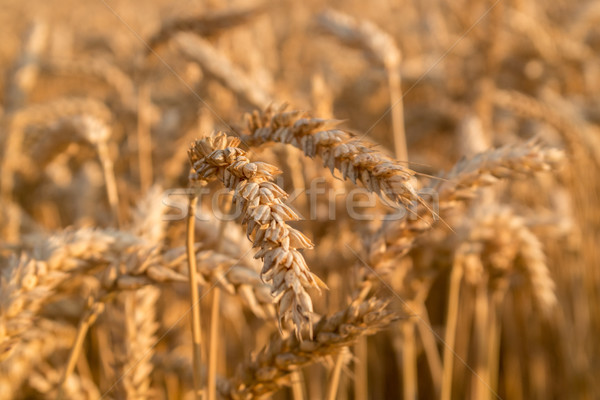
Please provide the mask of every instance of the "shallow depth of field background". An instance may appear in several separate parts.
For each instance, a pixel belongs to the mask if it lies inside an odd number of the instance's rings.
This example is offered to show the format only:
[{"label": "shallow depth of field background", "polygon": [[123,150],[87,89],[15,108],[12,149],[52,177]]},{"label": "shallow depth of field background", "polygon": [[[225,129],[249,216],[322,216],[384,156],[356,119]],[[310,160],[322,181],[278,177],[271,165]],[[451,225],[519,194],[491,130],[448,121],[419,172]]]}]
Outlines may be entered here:
[{"label": "shallow depth of field background", "polygon": [[[0,171],[0,180],[12,179],[12,188],[0,202],[0,399],[54,399],[90,297],[105,307],[91,324],[63,394],[67,398],[193,399],[193,371],[185,247],[186,221],[177,212],[186,208],[189,165],[187,151],[191,142],[216,130],[243,130],[244,114],[271,104],[308,111],[314,117],[343,119],[342,127],[373,142],[378,150],[394,155],[394,129],[390,103],[390,68],[399,73],[408,161],[422,183],[452,178],[448,172],[460,159],[505,146],[523,146],[534,137],[541,149],[563,149],[565,159],[541,172],[528,172],[516,151],[507,151],[506,180],[478,176],[467,197],[439,210],[443,220],[419,235],[407,253],[385,260],[387,270],[369,278],[369,296],[389,301],[388,310],[398,318],[349,347],[327,349],[319,360],[306,355],[305,366],[278,379],[272,399],[325,399],[334,375],[341,377],[334,399],[437,399],[442,391],[452,270],[460,264],[465,270],[460,280],[450,395],[457,399],[594,399],[600,392],[600,207],[600,3],[592,1],[543,0],[286,1],[267,3],[259,11],[228,26],[207,27],[202,41],[236,68],[251,87],[237,88],[220,75],[222,62],[208,67],[184,52],[182,44],[195,34],[177,33],[151,51],[146,44],[164,23],[182,18],[217,15],[261,6],[251,1],[115,1],[0,1],[0,156],[17,160]],[[277,144],[254,148],[249,158],[274,164],[283,170],[282,186],[289,193],[320,178],[327,192],[312,206],[302,194],[291,203],[301,214],[316,216],[292,224],[315,242],[315,249],[303,252],[310,269],[330,286],[323,294],[311,293],[318,315],[330,315],[346,308],[365,284],[366,264],[382,219],[353,220],[346,209],[346,193],[355,187],[297,149]],[[232,220],[219,237],[220,222],[212,217],[196,224],[197,249],[212,257],[202,265],[201,305],[205,364],[210,345],[211,288],[221,285],[217,376],[219,396],[236,397],[226,384],[235,382],[238,367],[279,336],[277,319],[256,278],[251,283],[219,281],[239,258],[247,269],[261,271],[240,225]],[[111,115],[106,157],[113,161],[118,205],[107,198],[106,171],[97,146],[78,135],[79,125],[61,122],[61,108],[37,115],[33,104],[50,104],[64,98],[91,98],[104,104]],[[368,21],[395,40],[401,59],[391,67],[384,56],[342,41],[326,29],[321,16],[327,9],[345,13],[359,23]],[[163,267],[178,273],[162,280],[132,275],[130,290],[104,291],[103,278],[156,255],[181,259]],[[55,261],[56,277],[21,279],[12,267],[20,256]],[[5,152],[17,115],[23,116],[24,143],[17,155]],[[549,273],[541,291],[557,301],[542,305],[529,272]],[[25,57],[28,34],[37,34],[32,58]],[[392,211],[379,201],[368,214],[382,216]],[[200,213],[210,214],[211,198],[200,201]],[[144,237],[144,245],[127,245],[131,237]],[[16,233],[8,227],[16,216],[19,222]],[[218,182],[208,186],[212,191],[223,188]]]}]

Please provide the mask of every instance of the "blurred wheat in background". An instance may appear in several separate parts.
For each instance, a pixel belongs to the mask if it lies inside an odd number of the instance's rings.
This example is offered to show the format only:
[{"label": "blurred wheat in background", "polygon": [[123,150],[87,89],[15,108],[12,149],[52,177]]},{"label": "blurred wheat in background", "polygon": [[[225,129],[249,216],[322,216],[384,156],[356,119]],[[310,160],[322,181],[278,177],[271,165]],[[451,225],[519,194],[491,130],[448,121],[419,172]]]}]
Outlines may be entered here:
[{"label": "blurred wheat in background", "polygon": [[460,0],[281,2],[66,0],[50,2],[1,0],[0,17],[0,400],[17,399],[465,399],[595,399],[600,393],[600,131],[600,3],[594,1]]}]

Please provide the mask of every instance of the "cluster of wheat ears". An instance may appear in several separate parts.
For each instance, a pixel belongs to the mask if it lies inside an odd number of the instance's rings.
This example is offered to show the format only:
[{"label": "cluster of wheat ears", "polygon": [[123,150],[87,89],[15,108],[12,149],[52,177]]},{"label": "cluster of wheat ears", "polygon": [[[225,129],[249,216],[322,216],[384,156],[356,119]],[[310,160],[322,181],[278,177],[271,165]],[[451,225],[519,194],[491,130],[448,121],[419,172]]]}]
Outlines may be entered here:
[{"label": "cluster of wheat ears", "polygon": [[165,1],[85,5],[63,0],[54,6],[35,2],[42,18],[30,19],[25,4],[7,2],[2,16],[0,148],[0,399],[327,399],[590,399],[598,395],[600,312],[600,211],[600,8],[596,1],[539,3],[533,0],[456,1],[345,2],[329,9],[317,2],[226,6],[210,0],[173,16],[173,5]]}]

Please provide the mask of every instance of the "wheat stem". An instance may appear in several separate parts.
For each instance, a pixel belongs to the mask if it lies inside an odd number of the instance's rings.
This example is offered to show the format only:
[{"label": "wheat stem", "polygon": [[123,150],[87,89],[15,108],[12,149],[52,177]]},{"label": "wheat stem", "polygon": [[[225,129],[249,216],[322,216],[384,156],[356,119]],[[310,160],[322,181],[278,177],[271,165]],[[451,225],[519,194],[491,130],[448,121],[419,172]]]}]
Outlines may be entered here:
[{"label": "wheat stem", "polygon": [[193,350],[194,382],[194,393],[197,400],[201,399],[202,381],[202,368],[201,331],[200,304],[198,286],[196,258],[194,249],[195,239],[194,240],[195,232],[195,212],[198,200],[196,193],[190,195],[187,220],[187,240],[186,244],[189,269],[189,280],[192,310],[192,328]]},{"label": "wheat stem", "polygon": [[102,166],[106,185],[106,189],[109,203],[114,217],[118,223],[119,227],[123,225],[123,223],[119,208],[118,194],[113,162],[109,154],[108,144],[103,141],[97,142],[97,150]]},{"label": "wheat stem", "polygon": [[506,290],[506,285],[503,286],[494,290],[491,300],[490,310],[487,338],[488,336],[488,349],[489,381],[490,391],[497,393],[498,389],[500,355],[501,326],[501,322],[500,318],[501,308]]},{"label": "wheat stem", "polygon": [[221,291],[217,286],[213,290],[211,314],[210,331],[210,338],[208,360],[208,371],[207,394],[207,400],[216,400],[216,379],[217,361],[219,342],[219,315],[220,309],[219,305],[221,296]]},{"label": "wheat stem", "polygon": [[486,327],[489,322],[489,301],[487,293],[487,279],[483,279],[476,287],[474,330],[476,359],[475,372],[472,377],[472,398],[484,400],[489,398],[491,393],[488,388],[489,377],[488,376],[489,373],[487,355],[487,331]]},{"label": "wheat stem", "polygon": [[304,382],[301,370],[297,369],[292,372],[290,380],[291,380],[292,394],[294,400],[305,400],[304,389]]},{"label": "wheat stem", "polygon": [[443,366],[441,400],[450,400],[452,392],[452,377],[454,358],[454,351],[458,318],[458,310],[460,290],[460,286],[463,274],[462,267],[455,265],[451,270],[450,281],[447,318],[445,338],[445,345],[443,359]]},{"label": "wheat stem", "polygon": [[66,381],[73,371],[82,349],[84,340],[91,325],[95,322],[97,318],[103,311],[105,307],[103,302],[94,302],[91,298],[88,302],[89,304],[89,308],[80,321],[75,341],[69,355],[68,361],[60,380],[58,386],[57,400],[63,399],[64,395],[64,386]]},{"label": "wheat stem", "polygon": [[403,388],[403,392],[404,400],[417,400],[417,383],[416,346],[414,324],[410,319],[402,324],[402,356]]},{"label": "wheat stem", "polygon": [[152,151],[152,138],[150,130],[150,123],[149,118],[151,97],[149,86],[143,85],[140,89],[138,97],[138,118],[137,131],[138,165],[139,171],[141,192],[145,194],[152,184],[153,176]]},{"label": "wheat stem", "polygon": [[346,354],[347,348],[343,348],[339,353],[336,358],[336,360],[333,372],[331,378],[326,399],[329,400],[336,400],[337,396],[340,380],[342,368]]},{"label": "wheat stem", "polygon": [[[207,397],[208,400],[216,400],[216,384],[217,360],[219,344],[219,326],[220,306],[221,290],[218,286],[213,289],[213,295],[211,312],[209,352],[208,356]],[[218,252],[222,251],[226,225],[227,225],[227,219],[225,218],[220,221],[216,247]],[[223,202],[224,210],[225,214],[229,212],[231,208],[231,202]]]},{"label": "wheat stem", "polygon": [[440,396],[442,376],[442,364],[439,353],[437,348],[435,336],[433,334],[426,306],[422,303],[418,303],[418,312],[422,320],[417,326],[427,359],[434,387],[436,398]]},{"label": "wheat stem", "polygon": [[408,161],[408,157],[406,140],[406,136],[404,124],[404,109],[401,82],[401,78],[398,66],[393,65],[386,68],[388,77],[388,82],[390,93],[390,111],[392,115],[392,123],[394,139],[395,153],[396,159],[403,161]]},{"label": "wheat stem", "polygon": [[360,337],[354,347],[355,349],[354,388],[354,396],[356,400],[368,400],[368,373],[367,369],[368,361],[368,354],[367,337]]}]

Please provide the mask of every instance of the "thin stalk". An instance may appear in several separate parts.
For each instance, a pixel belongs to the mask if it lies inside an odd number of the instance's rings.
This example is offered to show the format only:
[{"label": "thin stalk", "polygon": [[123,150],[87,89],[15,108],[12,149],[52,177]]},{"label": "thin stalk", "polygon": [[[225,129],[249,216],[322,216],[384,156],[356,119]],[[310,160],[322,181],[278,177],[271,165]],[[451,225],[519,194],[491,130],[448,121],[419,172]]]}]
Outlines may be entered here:
[{"label": "thin stalk", "polygon": [[399,70],[399,66],[395,65],[386,68],[387,70],[388,82],[390,94],[390,111],[392,115],[392,123],[394,139],[395,153],[396,159],[403,161],[408,161],[406,138],[404,123],[404,109],[401,85],[401,78]]},{"label": "thin stalk", "polygon": [[140,89],[138,100],[138,113],[137,136],[138,159],[139,163],[140,185],[142,193],[146,193],[152,184],[153,178],[152,153],[152,138],[150,132],[149,116],[150,100],[150,91],[148,85],[143,85]]},{"label": "thin stalk", "polygon": [[75,341],[71,350],[67,364],[60,379],[58,387],[57,400],[64,399],[64,384],[73,371],[81,352],[85,338],[90,327],[95,322],[97,318],[104,310],[104,303],[90,301],[89,308],[80,321]]},{"label": "thin stalk", "polygon": [[368,353],[367,338],[364,336],[360,337],[355,346],[354,381],[354,398],[357,400],[368,400],[368,373],[367,369],[368,361]]},{"label": "thin stalk", "polygon": [[404,400],[417,400],[417,369],[415,331],[414,323],[410,319],[402,324],[402,333],[403,343],[402,353],[403,389],[403,394]]},{"label": "thin stalk", "polygon": [[219,321],[221,289],[218,286],[213,288],[210,329],[210,342],[208,352],[209,361],[208,364],[207,400],[216,400],[216,382],[217,360],[219,344]]},{"label": "thin stalk", "polygon": [[416,324],[423,345],[434,387],[436,398],[440,396],[441,391],[442,371],[442,364],[436,343],[436,339],[431,330],[431,324],[428,315],[427,307],[421,302],[418,306],[422,321]]},{"label": "thin stalk", "polygon": [[343,348],[337,356],[336,361],[329,385],[327,396],[327,400],[336,400],[337,396],[341,374],[343,364],[346,353],[347,348]]},{"label": "thin stalk", "polygon": [[298,369],[292,373],[291,378],[292,395],[294,400],[304,400],[305,398],[304,393],[302,372]]},{"label": "thin stalk", "polygon": [[195,213],[198,200],[197,193],[190,195],[187,220],[187,240],[186,245],[189,270],[189,279],[192,310],[192,333],[193,355],[194,393],[197,400],[201,399],[202,385],[202,361],[201,338],[200,299],[199,298],[196,257],[194,249],[195,239]]},{"label": "thin stalk", "polygon": [[[207,386],[207,400],[216,400],[217,363],[218,359],[219,339],[220,298],[221,296],[221,289],[216,285],[213,289],[213,295],[211,313],[208,363]],[[217,238],[216,250],[221,252],[224,242],[225,230],[227,223],[227,219],[223,218],[220,222]],[[231,207],[231,201],[224,201],[224,214],[228,213]]]},{"label": "thin stalk", "polygon": [[122,224],[122,220],[119,209],[119,203],[118,194],[113,162],[110,156],[107,142],[101,141],[97,143],[97,150],[102,165],[108,199],[113,215],[120,227]]},{"label": "thin stalk", "polygon": [[505,287],[500,287],[493,291],[491,300],[488,331],[488,350],[489,386],[496,394],[498,391],[499,372],[500,354],[501,326],[500,315],[505,293]]},{"label": "thin stalk", "polygon": [[441,400],[450,400],[452,392],[452,378],[454,359],[454,350],[456,338],[456,333],[458,317],[458,308],[460,292],[460,288],[463,272],[461,267],[455,265],[452,269],[450,280],[447,319],[445,337],[445,343],[443,361],[443,366]]},{"label": "thin stalk", "polygon": [[489,317],[489,300],[487,290],[487,279],[479,283],[476,288],[474,331],[476,360],[475,369],[475,374],[472,375],[472,398],[480,400],[489,399],[491,393],[488,387],[489,377],[489,372],[487,360],[488,351],[487,342],[487,328]]}]

